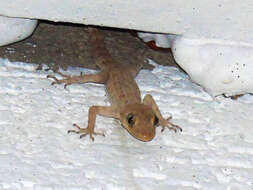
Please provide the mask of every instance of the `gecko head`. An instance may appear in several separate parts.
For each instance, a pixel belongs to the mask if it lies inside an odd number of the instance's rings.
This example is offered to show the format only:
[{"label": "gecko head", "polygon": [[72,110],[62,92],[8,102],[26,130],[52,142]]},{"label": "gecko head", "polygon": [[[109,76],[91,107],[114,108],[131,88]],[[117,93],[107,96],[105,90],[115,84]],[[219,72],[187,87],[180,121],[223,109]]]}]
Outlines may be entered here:
[{"label": "gecko head", "polygon": [[158,119],[152,109],[152,108],[146,105],[142,104],[130,104],[125,106],[125,108],[121,111],[120,116],[120,120],[124,128],[133,136],[139,140],[140,140],[145,142],[150,141],[154,138],[155,134],[155,128],[158,123]]}]

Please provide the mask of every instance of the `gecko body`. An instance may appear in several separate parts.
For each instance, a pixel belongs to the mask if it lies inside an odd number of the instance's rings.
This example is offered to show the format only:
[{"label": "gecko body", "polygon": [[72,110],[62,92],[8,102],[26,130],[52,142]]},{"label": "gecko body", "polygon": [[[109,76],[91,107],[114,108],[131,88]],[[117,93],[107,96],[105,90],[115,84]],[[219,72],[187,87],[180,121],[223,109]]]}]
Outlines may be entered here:
[{"label": "gecko body", "polygon": [[155,132],[156,126],[160,125],[162,127],[162,131],[166,128],[176,131],[178,130],[183,131],[180,127],[170,122],[171,117],[167,119],[164,119],[161,114],[157,105],[151,95],[146,95],[142,102],[140,91],[134,79],[141,68],[142,64],[130,65],[121,65],[112,58],[105,46],[103,35],[99,31],[98,29],[89,27],[88,29],[89,39],[93,56],[95,63],[100,69],[101,71],[95,74],[75,76],[69,76],[61,74],[64,78],[60,80],[50,74],[47,78],[51,78],[55,81],[51,84],[60,84],[64,82],[65,86],[75,83],[83,83],[92,82],[105,84],[107,92],[111,105],[109,106],[92,106],[89,108],[88,121],[88,125],[86,128],[82,128],[76,124],[73,125],[79,130],[68,130],[71,132],[81,134],[80,138],[88,134],[93,141],[94,139],[93,135],[105,135],[102,133],[94,131],[96,115],[100,115],[108,117],[112,117],[118,119],[126,130],[133,136],[139,140],[146,142],[152,140],[155,136]]}]

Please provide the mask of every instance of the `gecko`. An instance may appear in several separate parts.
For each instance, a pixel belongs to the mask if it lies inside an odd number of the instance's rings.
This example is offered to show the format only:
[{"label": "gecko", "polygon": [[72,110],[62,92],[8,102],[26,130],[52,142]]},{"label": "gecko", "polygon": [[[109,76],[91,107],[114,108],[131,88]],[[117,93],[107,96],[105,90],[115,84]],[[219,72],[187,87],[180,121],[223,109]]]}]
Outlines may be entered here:
[{"label": "gecko", "polygon": [[94,135],[99,135],[106,136],[101,132],[97,132],[94,130],[95,126],[96,116],[99,115],[107,117],[111,117],[120,120],[121,124],[132,136],[141,141],[147,142],[152,140],[155,137],[157,125],[162,127],[161,131],[163,132],[165,128],[175,131],[182,131],[182,128],[176,125],[171,122],[172,116],[167,119],[163,117],[155,101],[149,93],[141,101],[141,96],[140,91],[134,78],[142,68],[142,63],[136,64],[120,64],[113,59],[106,47],[103,34],[96,28],[92,27],[88,27],[89,42],[91,47],[92,55],[95,63],[100,69],[99,73],[74,76],[65,75],[59,72],[58,73],[64,78],[59,79],[52,75],[48,75],[47,78],[53,79],[52,85],[59,84],[64,84],[64,89],[68,85],[76,83],[86,83],[90,82],[95,83],[105,84],[111,106],[104,106],[94,105],[89,108],[88,115],[88,127],[83,128],[76,124],[72,124],[77,130],[69,130],[68,133],[75,133],[80,134],[80,138],[81,138],[87,135],[94,141]]}]

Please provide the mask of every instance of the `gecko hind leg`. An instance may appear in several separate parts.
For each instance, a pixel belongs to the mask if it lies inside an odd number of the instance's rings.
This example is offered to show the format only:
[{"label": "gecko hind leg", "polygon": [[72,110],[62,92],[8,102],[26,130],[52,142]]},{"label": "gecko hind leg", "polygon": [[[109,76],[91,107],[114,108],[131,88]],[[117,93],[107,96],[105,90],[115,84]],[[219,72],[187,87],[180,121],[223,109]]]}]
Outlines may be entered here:
[{"label": "gecko hind leg", "polygon": [[54,80],[51,84],[53,85],[58,84],[64,84],[64,88],[65,88],[69,85],[76,83],[80,83],[78,84],[90,82],[99,83],[105,83],[108,77],[108,73],[104,71],[102,71],[100,72],[95,74],[91,74],[83,75],[82,73],[78,76],[71,76],[63,74],[59,72],[56,72],[64,78],[62,79],[57,79],[55,76],[51,75],[47,75],[47,78],[50,78]]}]

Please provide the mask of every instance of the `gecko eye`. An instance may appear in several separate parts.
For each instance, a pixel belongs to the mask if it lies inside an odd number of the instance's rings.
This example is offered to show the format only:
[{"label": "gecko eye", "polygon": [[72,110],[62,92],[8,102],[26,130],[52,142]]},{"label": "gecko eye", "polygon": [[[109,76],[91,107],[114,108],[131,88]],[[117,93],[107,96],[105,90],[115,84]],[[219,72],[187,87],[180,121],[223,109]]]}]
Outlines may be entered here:
[{"label": "gecko eye", "polygon": [[133,126],[135,122],[134,117],[135,117],[134,114],[130,113],[127,115],[127,119],[126,117],[128,124],[132,127]]},{"label": "gecko eye", "polygon": [[155,116],[154,119],[153,125],[156,126],[159,122],[159,120],[157,116]]}]

